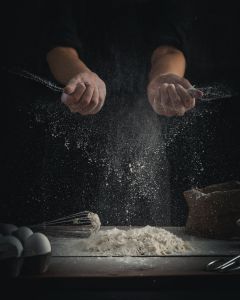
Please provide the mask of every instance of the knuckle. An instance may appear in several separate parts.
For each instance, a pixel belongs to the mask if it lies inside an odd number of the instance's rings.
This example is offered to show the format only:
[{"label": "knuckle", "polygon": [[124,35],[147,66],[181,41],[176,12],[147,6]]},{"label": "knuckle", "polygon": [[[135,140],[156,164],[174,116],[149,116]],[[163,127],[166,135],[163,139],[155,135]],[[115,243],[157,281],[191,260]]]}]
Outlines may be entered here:
[{"label": "knuckle", "polygon": [[80,99],[79,95],[75,94],[73,94],[72,97],[72,101],[70,101],[75,103]]},{"label": "knuckle", "polygon": [[95,106],[99,103],[99,99],[97,98],[92,98],[92,100],[91,101],[94,106]]},{"label": "knuckle", "polygon": [[193,98],[189,97],[186,97],[184,100],[185,103],[189,106],[190,106],[194,105],[194,101],[195,102]]},{"label": "knuckle", "polygon": [[75,87],[75,85],[71,84],[69,84],[65,86],[64,91],[67,93],[71,92]]},{"label": "knuckle", "polygon": [[97,81],[98,79],[99,81],[99,78],[97,74],[93,72],[92,72],[89,77],[89,81],[92,82],[92,83]]},{"label": "knuckle", "polygon": [[181,90],[181,86],[182,87],[178,82],[176,85],[176,88],[178,91]]},{"label": "knuckle", "polygon": [[87,82],[89,83],[85,83],[87,91],[88,94],[93,93],[95,87],[95,83],[93,82]]},{"label": "knuckle", "polygon": [[77,83],[77,84],[81,82],[82,82],[82,76],[80,75],[76,75],[72,80],[73,83]]},{"label": "knuckle", "polygon": [[78,88],[84,89],[85,91],[86,87],[83,81],[79,81],[78,84]]},{"label": "knuckle", "polygon": [[85,106],[84,107],[88,105],[89,104],[89,100],[86,98],[84,98],[81,102],[81,106]]},{"label": "knuckle", "polygon": [[91,74],[94,79],[99,78],[97,74],[94,72],[91,73]]},{"label": "knuckle", "polygon": [[101,79],[100,80],[100,84],[101,82],[102,86],[106,87],[106,86],[105,82]]},{"label": "knuckle", "polygon": [[89,88],[88,89],[92,86],[92,82],[88,80],[85,80],[84,82],[85,88]]},{"label": "knuckle", "polygon": [[81,104],[85,106],[89,104],[91,100],[91,96],[89,95],[84,95],[86,96],[82,97],[81,102]]},{"label": "knuckle", "polygon": [[95,84],[93,84],[89,86],[89,92],[93,93],[95,89]]},{"label": "knuckle", "polygon": [[175,99],[176,103],[181,103],[181,99],[177,93],[175,96]]},{"label": "knuckle", "polygon": [[68,81],[67,86],[71,86],[75,85],[78,79],[78,77],[76,76],[74,77]]}]

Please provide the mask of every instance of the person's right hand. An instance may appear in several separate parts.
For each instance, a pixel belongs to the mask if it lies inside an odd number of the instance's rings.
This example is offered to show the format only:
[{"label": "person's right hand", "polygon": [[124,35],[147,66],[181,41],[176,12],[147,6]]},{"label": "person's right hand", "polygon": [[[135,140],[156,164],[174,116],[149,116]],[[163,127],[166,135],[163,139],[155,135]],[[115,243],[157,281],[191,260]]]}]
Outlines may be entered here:
[{"label": "person's right hand", "polygon": [[182,116],[188,111],[192,109],[195,105],[195,97],[197,98],[202,96],[202,92],[197,89],[194,89],[190,82],[185,78],[178,76],[179,75],[169,73],[169,74],[154,76],[148,85],[148,98],[151,105],[153,109],[157,114],[162,115],[169,117],[176,116]]},{"label": "person's right hand", "polygon": [[95,114],[100,111],[104,103],[106,95],[106,88],[105,84],[98,76],[98,75],[90,71],[86,71],[80,73],[72,78],[67,84],[64,89],[61,99],[62,102],[69,108],[71,112],[76,112],[82,115],[90,115]]}]

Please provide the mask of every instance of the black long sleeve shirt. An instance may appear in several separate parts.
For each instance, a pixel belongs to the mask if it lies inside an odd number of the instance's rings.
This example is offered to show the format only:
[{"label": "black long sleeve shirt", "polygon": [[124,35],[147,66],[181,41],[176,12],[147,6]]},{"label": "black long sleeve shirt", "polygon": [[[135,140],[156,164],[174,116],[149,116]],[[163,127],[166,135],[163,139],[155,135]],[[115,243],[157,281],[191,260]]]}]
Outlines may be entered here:
[{"label": "black long sleeve shirt", "polygon": [[44,9],[46,30],[44,34],[44,44],[46,52],[57,46],[62,46],[75,48],[81,54],[84,50],[85,44],[89,44],[93,40],[99,42],[99,47],[105,43],[104,47],[111,47],[111,43],[118,41],[119,45],[134,43],[139,37],[153,49],[161,45],[168,45],[173,46],[181,50],[185,53],[187,48],[186,45],[186,33],[194,17],[190,10],[186,9],[188,0],[183,6],[177,1],[168,0],[160,1],[151,0],[113,1],[106,0],[102,1],[86,1],[46,1]]},{"label": "black long sleeve shirt", "polygon": [[92,0],[72,1],[46,1],[43,6],[43,10],[45,29],[42,35],[42,52],[45,56],[52,49],[56,47],[70,47],[76,49],[80,57],[86,64],[103,78],[116,92],[120,90],[136,91],[146,85],[146,70],[149,70],[150,59],[154,49],[162,45],[172,46],[182,51],[187,59],[187,33],[194,19],[194,15],[191,9],[185,9],[191,7],[186,0],[184,6],[180,5],[179,1],[173,0],[163,1],[150,0],[112,1],[108,0],[96,1]]},{"label": "black long sleeve shirt", "polygon": [[[185,0],[182,6],[182,1],[170,0],[121,0],[117,1],[105,0],[98,1],[94,0],[67,0],[37,1],[23,0],[22,1],[5,3],[2,10],[6,20],[1,27],[1,38],[6,42],[2,63],[10,65],[21,65],[33,70],[40,65],[46,63],[46,54],[54,47],[62,46],[75,48],[83,60],[88,64],[92,63],[91,51],[95,51],[97,59],[111,58],[114,51],[119,55],[127,56],[134,52],[138,55],[145,55],[140,50],[146,48],[149,56],[144,58],[149,61],[153,50],[161,45],[170,45],[182,50],[187,58],[187,50],[186,35],[194,17],[187,8],[190,0]],[[119,57],[113,58],[119,61]]]}]

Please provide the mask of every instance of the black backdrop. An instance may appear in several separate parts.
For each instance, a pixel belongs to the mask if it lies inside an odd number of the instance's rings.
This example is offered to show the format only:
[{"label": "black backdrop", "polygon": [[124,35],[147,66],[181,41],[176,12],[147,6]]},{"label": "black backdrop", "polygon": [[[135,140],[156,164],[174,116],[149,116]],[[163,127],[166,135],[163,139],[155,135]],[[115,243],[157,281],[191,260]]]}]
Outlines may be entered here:
[{"label": "black backdrop", "polygon": [[[64,106],[59,103],[59,96],[36,84],[2,71],[2,87],[1,95],[3,128],[2,183],[3,194],[1,198],[0,217],[2,221],[23,224],[42,221],[84,209],[92,210],[98,212],[104,224],[136,224],[183,225],[187,215],[187,208],[181,192],[194,186],[202,186],[223,181],[239,179],[240,168],[239,157],[240,151],[239,126],[240,100],[238,96],[207,104],[199,103],[195,109],[182,118],[167,118],[155,116],[147,102],[145,88],[150,55],[148,45],[142,45],[140,41],[120,47],[112,45],[112,56],[103,58],[102,53],[95,50],[99,41],[96,35],[90,36],[86,44],[87,60],[91,67],[105,79],[108,87],[108,96],[105,108],[97,116],[84,118],[69,113]],[[194,85],[209,85],[213,82],[225,82],[239,90],[239,39],[237,11],[233,5],[221,4],[214,1],[209,2],[199,1],[194,4],[198,7],[195,23],[188,35],[189,54],[187,76]],[[32,6],[26,6],[26,1],[16,5],[9,4],[2,12],[7,16],[3,29],[2,38],[9,46],[1,58],[3,66],[7,60],[13,65],[20,64],[42,75],[50,77],[41,53],[39,53],[39,42],[38,38],[42,23],[41,14],[37,12],[41,4],[36,0]],[[182,5],[188,5],[188,1],[182,1]],[[134,175],[130,169],[133,164]],[[136,166],[143,167],[141,172]]]}]

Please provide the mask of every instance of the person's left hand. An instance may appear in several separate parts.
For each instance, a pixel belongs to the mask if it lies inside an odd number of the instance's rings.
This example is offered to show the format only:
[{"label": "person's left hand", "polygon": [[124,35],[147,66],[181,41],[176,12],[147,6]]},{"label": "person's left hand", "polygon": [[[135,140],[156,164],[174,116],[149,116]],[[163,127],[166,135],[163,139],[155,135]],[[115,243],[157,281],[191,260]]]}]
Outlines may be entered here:
[{"label": "person's left hand", "polygon": [[99,112],[104,104],[106,95],[106,86],[102,79],[96,74],[90,71],[84,71],[86,72],[81,72],[74,76],[67,84],[64,89],[61,99],[64,104],[68,107],[71,112],[75,113],[79,113],[82,115],[93,115]]},{"label": "person's left hand", "polygon": [[[191,83],[186,79],[177,75],[168,73],[170,74],[161,75],[157,76],[150,80],[147,90],[148,96],[149,101],[154,111],[160,115],[169,116],[167,117],[176,116],[183,116],[188,110],[192,109],[195,105],[195,99],[187,90],[192,87]],[[197,92],[195,97],[202,96],[202,94],[199,90],[199,96]]]}]

